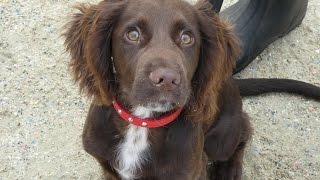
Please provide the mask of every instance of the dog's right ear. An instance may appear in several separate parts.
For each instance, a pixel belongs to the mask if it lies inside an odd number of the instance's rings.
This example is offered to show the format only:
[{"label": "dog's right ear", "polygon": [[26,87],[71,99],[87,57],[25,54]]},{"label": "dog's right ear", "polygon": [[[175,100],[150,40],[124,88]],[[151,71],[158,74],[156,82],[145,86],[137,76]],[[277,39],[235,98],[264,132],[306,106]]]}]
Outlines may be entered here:
[{"label": "dog's right ear", "polygon": [[89,5],[81,4],[75,7],[81,12],[73,14],[73,16],[69,23],[65,25],[66,31],[64,31],[66,51],[70,52],[71,58],[70,66],[76,82],[79,82],[81,92],[86,93],[89,97],[93,96],[99,103],[110,104],[116,92],[117,86],[115,76],[113,69],[111,43],[112,30],[115,24],[124,8],[125,4],[124,1],[117,1],[110,0],[101,2],[97,5]]}]

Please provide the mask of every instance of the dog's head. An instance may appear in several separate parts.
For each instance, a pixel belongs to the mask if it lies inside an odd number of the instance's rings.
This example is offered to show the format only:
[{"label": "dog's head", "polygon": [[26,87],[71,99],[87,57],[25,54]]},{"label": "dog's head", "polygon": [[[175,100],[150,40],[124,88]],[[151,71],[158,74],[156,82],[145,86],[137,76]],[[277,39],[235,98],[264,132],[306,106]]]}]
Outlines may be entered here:
[{"label": "dog's head", "polygon": [[133,107],[141,106],[158,111],[167,111],[177,107],[188,106],[200,111],[209,111],[214,108],[217,94],[223,82],[231,76],[235,58],[238,52],[235,39],[227,27],[211,9],[211,5],[206,1],[200,1],[194,6],[181,0],[106,0],[96,5],[88,6],[82,5],[78,7],[80,13],[75,14],[67,29],[65,43],[72,56],[71,66],[76,79],[80,84],[81,89],[86,91],[88,95],[93,95],[103,103],[108,104],[116,97],[127,101],[126,103]]}]

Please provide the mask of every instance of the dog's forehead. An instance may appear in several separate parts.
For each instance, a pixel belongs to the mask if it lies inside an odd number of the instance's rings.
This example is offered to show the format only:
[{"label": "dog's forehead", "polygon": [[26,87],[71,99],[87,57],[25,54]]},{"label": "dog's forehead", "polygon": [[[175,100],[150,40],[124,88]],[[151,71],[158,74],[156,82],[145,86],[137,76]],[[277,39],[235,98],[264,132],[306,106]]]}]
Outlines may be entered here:
[{"label": "dog's forehead", "polygon": [[127,7],[125,10],[124,16],[122,18],[125,22],[129,19],[136,18],[142,18],[146,20],[152,21],[156,21],[159,23],[162,21],[166,21],[167,24],[169,20],[170,21],[174,22],[179,20],[189,22],[194,24],[196,20],[195,11],[193,5],[188,2],[181,0],[132,0],[128,2]]}]

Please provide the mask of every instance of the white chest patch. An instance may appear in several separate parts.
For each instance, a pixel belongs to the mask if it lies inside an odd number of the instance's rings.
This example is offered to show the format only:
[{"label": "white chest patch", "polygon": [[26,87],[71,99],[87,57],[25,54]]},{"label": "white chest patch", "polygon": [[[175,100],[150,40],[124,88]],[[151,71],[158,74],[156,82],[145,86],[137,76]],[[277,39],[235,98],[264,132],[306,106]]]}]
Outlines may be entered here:
[{"label": "white chest patch", "polygon": [[[126,180],[130,180],[139,178],[137,172],[141,167],[144,162],[148,160],[148,150],[149,146],[148,137],[148,128],[140,127],[130,124],[122,142],[118,147],[118,158],[117,156],[118,164],[118,168],[116,168],[117,172],[121,175],[122,179]],[[138,117],[143,118],[147,118],[152,116],[152,110],[143,107],[139,107],[135,109],[133,114]]]}]

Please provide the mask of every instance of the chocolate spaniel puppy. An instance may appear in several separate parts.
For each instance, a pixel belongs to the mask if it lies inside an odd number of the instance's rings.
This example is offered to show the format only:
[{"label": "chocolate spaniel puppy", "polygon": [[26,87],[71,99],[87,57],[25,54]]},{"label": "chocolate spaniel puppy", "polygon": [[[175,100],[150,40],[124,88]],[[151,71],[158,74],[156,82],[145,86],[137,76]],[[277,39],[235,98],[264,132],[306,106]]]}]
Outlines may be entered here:
[{"label": "chocolate spaniel puppy", "polygon": [[[76,80],[80,85],[81,90],[93,98],[83,133],[83,144],[86,151],[97,159],[102,166],[106,179],[186,180],[209,179],[241,179],[243,152],[251,134],[251,127],[247,116],[243,111],[239,88],[242,82],[232,80],[232,71],[240,49],[235,37],[227,24],[221,21],[207,1],[199,1],[194,6],[181,0],[105,0],[96,5],[81,5],[77,7],[80,12],[75,14],[67,27],[65,44],[72,57],[71,68]],[[252,95],[251,87],[247,84],[243,95]]]}]

